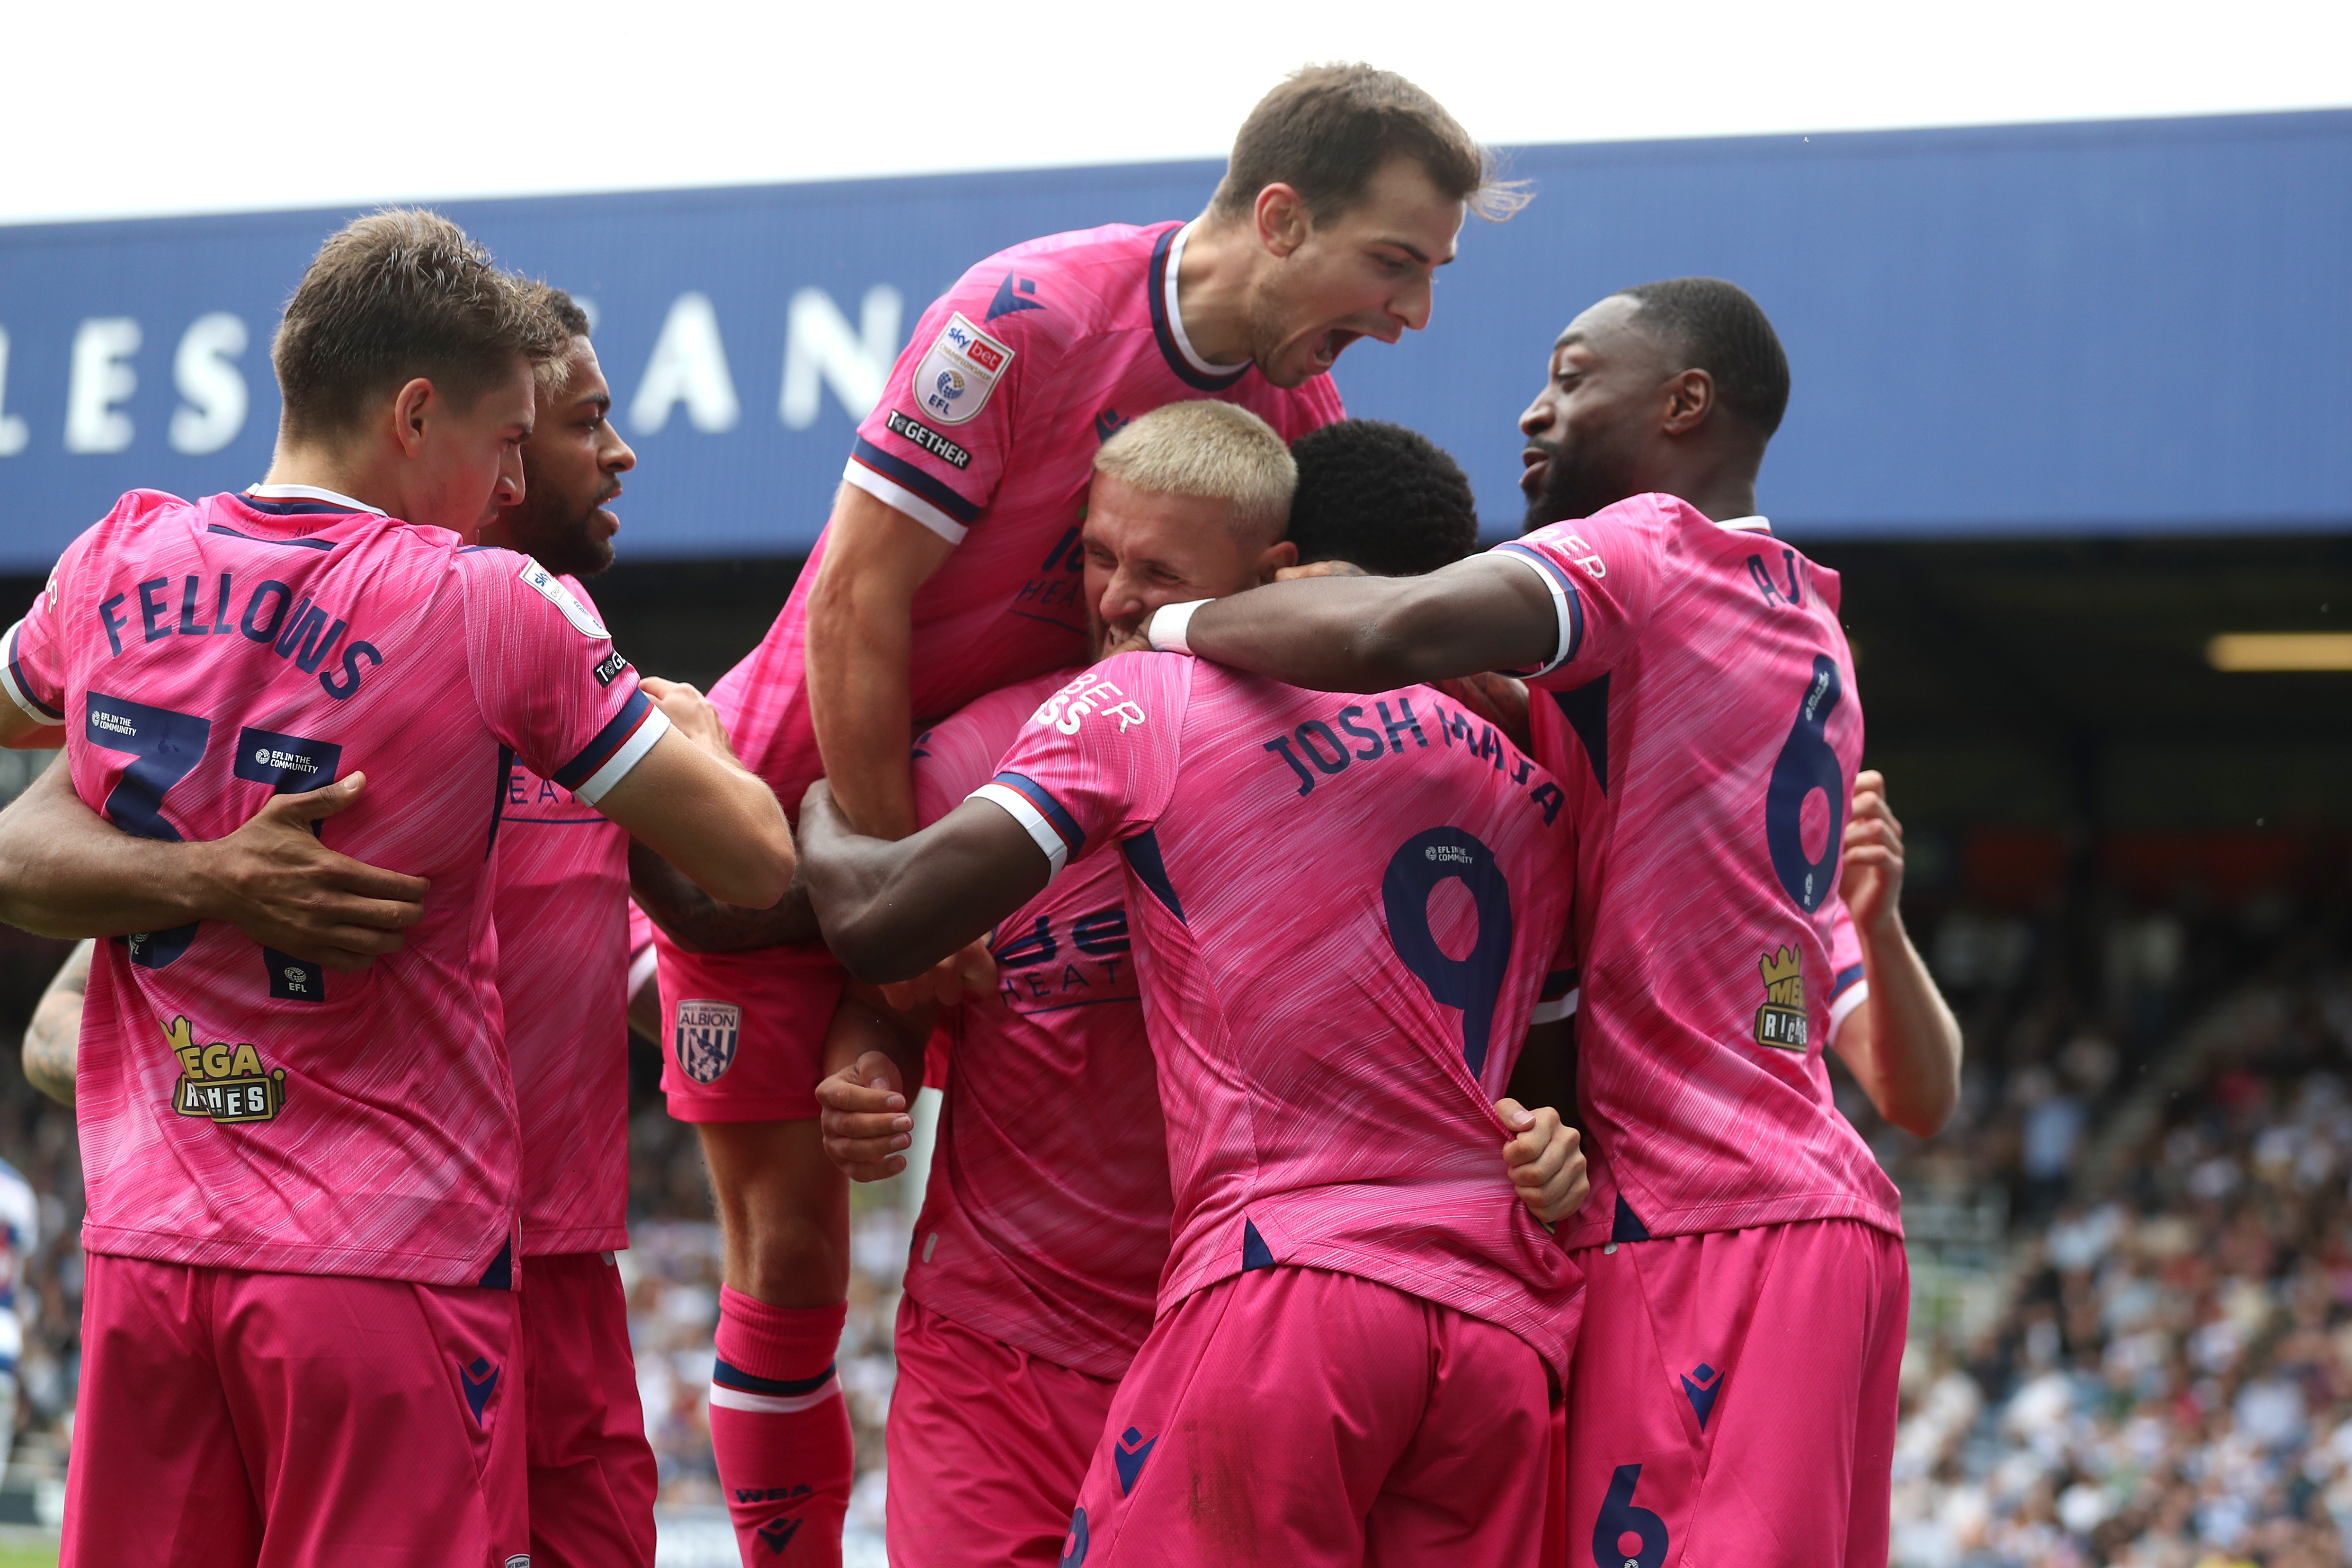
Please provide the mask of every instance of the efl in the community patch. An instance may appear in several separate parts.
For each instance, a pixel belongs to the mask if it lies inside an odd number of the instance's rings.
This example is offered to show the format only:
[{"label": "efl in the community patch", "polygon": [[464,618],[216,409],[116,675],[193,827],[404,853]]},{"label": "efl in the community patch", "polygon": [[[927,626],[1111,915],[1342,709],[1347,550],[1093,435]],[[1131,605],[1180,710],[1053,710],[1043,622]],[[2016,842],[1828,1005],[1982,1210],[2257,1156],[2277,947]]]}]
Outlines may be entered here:
[{"label": "efl in the community patch", "polygon": [[928,420],[940,425],[958,425],[977,416],[1015,355],[1013,347],[984,333],[959,311],[952,315],[919,363],[913,378],[912,391]]}]

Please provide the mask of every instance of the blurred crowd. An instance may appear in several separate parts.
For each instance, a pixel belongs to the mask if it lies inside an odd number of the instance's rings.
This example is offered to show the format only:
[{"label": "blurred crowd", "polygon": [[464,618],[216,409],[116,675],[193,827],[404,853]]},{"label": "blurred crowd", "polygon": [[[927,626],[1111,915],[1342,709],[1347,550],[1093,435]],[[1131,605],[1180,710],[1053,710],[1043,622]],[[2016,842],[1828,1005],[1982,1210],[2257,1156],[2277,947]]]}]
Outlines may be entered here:
[{"label": "blurred crowd", "polygon": [[[1913,923],[1969,1034],[1963,1103],[1948,1130],[1925,1144],[1880,1122],[1840,1073],[1840,1101],[1903,1187],[1916,1287],[1895,1479],[1894,1561],[1904,1568],[2290,1567],[2343,1563],[2352,1534],[2352,947],[2342,901],[2308,894],[2135,905],[2117,897],[2078,900],[2093,916],[2032,918],[1921,896]],[[624,1256],[641,1391],[667,1511],[679,1516],[720,1506],[706,1409],[721,1257],[698,1142],[662,1109],[655,1048],[633,1046],[632,1249]],[[39,1232],[25,1260],[18,1436],[0,1516],[60,1477],[78,1368],[79,1171],[69,1117],[0,1072],[0,1152],[39,1194]],[[849,1320],[838,1363],[856,1432],[860,1473],[850,1517],[852,1541],[879,1542],[891,1329],[918,1192],[906,1178],[856,1192]],[[64,947],[0,931],[0,1024],[22,1018]]]}]

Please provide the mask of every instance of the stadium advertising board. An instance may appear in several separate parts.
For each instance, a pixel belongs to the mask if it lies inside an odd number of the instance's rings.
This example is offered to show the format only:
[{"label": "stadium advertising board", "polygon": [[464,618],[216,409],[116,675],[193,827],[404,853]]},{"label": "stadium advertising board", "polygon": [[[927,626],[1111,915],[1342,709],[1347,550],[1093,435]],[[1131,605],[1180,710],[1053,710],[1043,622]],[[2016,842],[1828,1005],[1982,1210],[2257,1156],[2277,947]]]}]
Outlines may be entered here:
[{"label": "stadium advertising board", "polygon": [[[1688,272],[1729,277],[1757,294],[1789,345],[1796,394],[1764,475],[1766,506],[1789,531],[1809,538],[2307,531],[2352,523],[2352,112],[1522,149],[1508,157],[1537,199],[1501,227],[1472,221],[1438,290],[1434,327],[1397,347],[1356,345],[1336,372],[1351,410],[1414,425],[1454,450],[1476,480],[1489,531],[1509,531],[1518,515],[1517,416],[1538,384],[1550,339],[1576,310],[1617,286]],[[820,528],[852,436],[924,305],[964,268],[1002,247],[1062,229],[1187,216],[1202,207],[1221,168],[1192,163],[442,205],[509,264],[564,285],[591,303],[622,429],[645,461],[620,506],[623,550],[637,558],[800,554]],[[306,212],[0,228],[0,570],[36,573],[128,487],[197,493],[250,483],[267,468],[278,405],[267,352],[278,310],[317,244],[346,213]]]}]

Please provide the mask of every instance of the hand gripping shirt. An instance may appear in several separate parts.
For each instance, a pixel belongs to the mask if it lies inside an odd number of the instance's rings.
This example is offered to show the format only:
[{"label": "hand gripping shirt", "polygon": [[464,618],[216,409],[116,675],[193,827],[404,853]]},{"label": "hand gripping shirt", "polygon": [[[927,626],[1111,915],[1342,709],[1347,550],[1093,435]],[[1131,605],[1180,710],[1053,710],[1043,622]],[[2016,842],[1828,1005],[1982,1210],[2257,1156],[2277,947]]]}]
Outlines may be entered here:
[{"label": "hand gripping shirt", "polygon": [[[906,1289],[932,1311],[1057,1364],[1111,1381],[1122,1376],[1149,1331],[1169,1246],[1171,1198],[1159,1087],[1139,995],[1121,861],[1105,853],[1077,862],[991,933],[1000,987],[993,998],[970,999],[945,1014],[953,1052],[928,1192],[916,1229]],[[1077,671],[1065,670],[989,694],[929,730],[915,743],[913,776],[919,823],[929,825],[989,780],[1024,724]]]},{"label": "hand gripping shirt", "polygon": [[1061,875],[1106,847],[1121,855],[1147,1022],[1166,1119],[1175,1219],[1160,1309],[1246,1268],[1281,1264],[1351,1273],[1511,1329],[1564,1373],[1580,1309],[1580,1270],[1514,1193],[1500,1153],[1507,1134],[1494,1113],[1564,931],[1574,834],[1559,784],[1491,730],[1425,687],[1359,697],[1306,692],[1177,655],[1125,654],[1094,666],[1046,701],[979,793],[1021,821]]},{"label": "hand gripping shirt", "polygon": [[[1078,534],[1097,448],[1122,425],[1168,403],[1217,397],[1257,412],[1287,441],[1345,415],[1328,376],[1288,390],[1273,387],[1253,365],[1216,366],[1201,360],[1185,337],[1173,288],[1185,226],[1166,223],[1144,227],[1116,226],[1049,237],[1004,250],[974,267],[924,313],[874,410],[860,427],[845,478],[957,546],[912,600],[911,713],[919,728],[992,690],[1084,659],[1087,629]],[[806,784],[822,773],[802,677],[807,599],[828,545],[824,535],[763,642],[711,691],[740,760],[767,781],[795,816]]]},{"label": "hand gripping shirt", "polygon": [[[510,756],[492,812],[498,978],[523,1141],[521,1228],[524,1257],[624,1248],[627,1246],[627,984],[634,944],[627,874],[628,834],[572,793]],[[614,651],[596,673],[605,681],[635,680],[626,660]],[[597,612],[584,587],[569,575],[560,580],[593,619]]]},{"label": "hand gripping shirt", "polygon": [[330,847],[432,883],[404,948],[358,974],[330,973],[209,921],[99,944],[81,1035],[78,1116],[89,1194],[83,1244],[94,1252],[215,1267],[463,1284],[510,1282],[520,1189],[520,1136],[495,974],[490,826],[509,784],[506,754],[592,803],[628,772],[667,728],[590,613],[528,556],[457,546],[455,534],[400,522],[320,490],[272,500],[222,494],[196,502],[136,490],[67,550],[47,589],[7,638],[14,694],[63,720],[75,792],[127,832],[164,840],[219,839],[245,823],[272,794],[311,789],[356,771],[369,776],[361,802],[319,826]]},{"label": "hand gripping shirt", "polygon": [[1534,674],[1538,754],[1567,787],[1579,834],[1574,917],[1581,978],[1576,1039],[1593,1194],[1569,1230],[1572,1246],[1843,1216],[1900,1233],[1898,1195],[1835,1103],[1822,1054],[1832,1027],[1859,999],[1860,951],[1838,894],[1843,837],[1864,731],[1851,657],[1837,615],[1839,577],[1772,537],[1760,518],[1719,525],[1675,498],[1644,494],[1496,548],[1544,579],[1560,620],[1556,658]]}]

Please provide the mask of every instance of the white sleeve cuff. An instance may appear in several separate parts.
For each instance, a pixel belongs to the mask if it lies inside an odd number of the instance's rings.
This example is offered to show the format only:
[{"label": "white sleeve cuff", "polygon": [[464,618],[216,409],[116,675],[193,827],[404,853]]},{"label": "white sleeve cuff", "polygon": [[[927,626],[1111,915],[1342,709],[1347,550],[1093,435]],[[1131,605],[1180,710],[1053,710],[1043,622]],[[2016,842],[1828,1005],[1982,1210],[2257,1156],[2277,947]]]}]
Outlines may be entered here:
[{"label": "white sleeve cuff", "polygon": [[927,527],[951,544],[961,544],[968,532],[967,527],[952,519],[933,503],[852,458],[845,465],[844,480]]},{"label": "white sleeve cuff", "polygon": [[967,798],[985,800],[1005,810],[1023,826],[1049,861],[1049,882],[1064,869],[1067,857],[1067,847],[1061,835],[1024,795],[1008,786],[992,782],[972,792]]},{"label": "white sleeve cuff", "polygon": [[1829,1043],[1833,1045],[1844,1022],[1867,999],[1869,988],[1867,980],[1859,980],[1832,1002],[1830,1013]]},{"label": "white sleeve cuff", "polygon": [[1186,639],[1190,621],[1202,606],[1213,601],[1208,598],[1164,605],[1155,612],[1147,625],[1146,637],[1154,650],[1189,655],[1192,652]]},{"label": "white sleeve cuff", "polygon": [[646,720],[597,771],[572,792],[579,800],[593,806],[635,765],[673,726],[665,713],[656,707],[649,711]]},{"label": "white sleeve cuff", "polygon": [[1558,574],[1531,552],[1519,547],[1499,548],[1494,552],[1519,563],[1536,574],[1545,584],[1554,604],[1558,626],[1558,636],[1555,654],[1539,668],[1504,672],[1525,679],[1545,675],[1564,663],[1575,650],[1576,624],[1567,590]]}]

